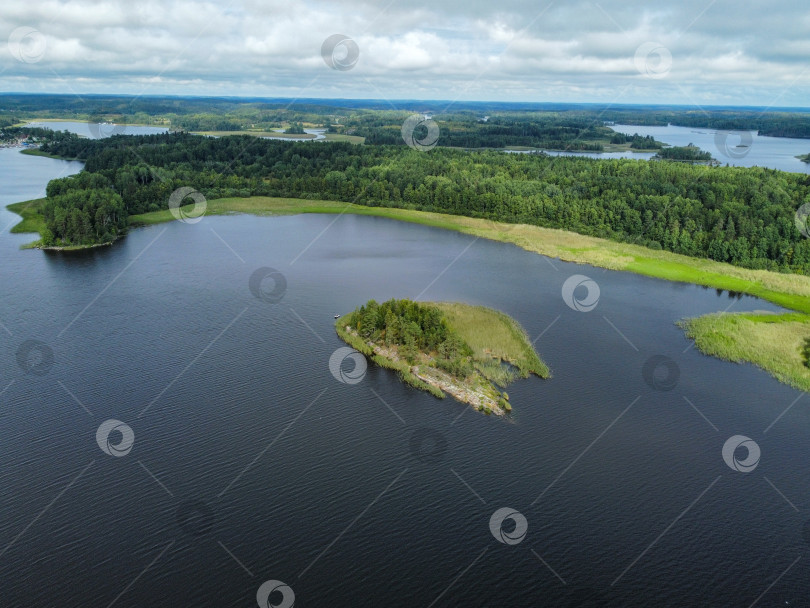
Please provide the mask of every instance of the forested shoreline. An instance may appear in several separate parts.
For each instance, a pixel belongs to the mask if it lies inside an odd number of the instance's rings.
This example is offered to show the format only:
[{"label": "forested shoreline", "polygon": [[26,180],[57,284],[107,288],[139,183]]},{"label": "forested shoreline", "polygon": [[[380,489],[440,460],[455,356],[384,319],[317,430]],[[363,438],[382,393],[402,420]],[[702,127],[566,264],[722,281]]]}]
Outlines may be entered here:
[{"label": "forested shoreline", "polygon": [[85,170],[77,176],[56,180],[49,185],[46,212],[49,244],[84,244],[122,233],[127,215],[166,209],[172,191],[189,185],[209,198],[258,195],[349,201],[368,206],[398,207],[552,227],[754,268],[807,273],[810,269],[810,244],[794,226],[795,209],[810,198],[810,177],[761,168],[709,167],[670,162],[504,154],[496,151],[467,152],[439,147],[426,153],[399,146],[355,146],[351,144],[273,141],[248,137],[209,138],[178,133],[142,136],[118,136],[98,141],[62,136],[42,145],[43,152],[86,161]]},{"label": "forested shoreline", "polygon": [[[404,116],[415,112],[430,114],[443,123],[487,120],[471,132],[451,135],[454,143],[444,145],[475,147],[474,139],[486,141],[483,147],[494,147],[493,141],[505,133],[489,128],[488,121],[511,123],[519,116],[519,122],[530,123],[530,130],[551,120],[561,127],[587,128],[588,123],[599,127],[609,122],[633,125],[660,126],[672,125],[707,129],[756,131],[762,136],[810,138],[810,113],[805,109],[714,107],[690,107],[655,104],[607,106],[599,104],[506,102],[434,101],[403,101],[397,119],[389,123],[384,116],[392,114],[390,102],[370,99],[322,99],[185,97],[104,95],[45,95],[0,93],[0,123],[14,124],[20,116],[101,122],[106,119],[121,124],[155,124],[190,131],[247,131],[253,129],[266,130],[279,127],[286,122],[305,122],[324,127],[330,126],[342,133],[357,127],[364,129],[375,123],[387,127],[374,133],[379,143],[402,144],[392,138],[395,123],[401,125]],[[510,145],[535,145],[515,143],[514,138],[532,137],[533,133],[510,129]],[[577,141],[577,145],[596,145],[585,137]],[[548,142],[556,139],[544,133],[541,137]],[[457,144],[458,139],[471,142]]]}]

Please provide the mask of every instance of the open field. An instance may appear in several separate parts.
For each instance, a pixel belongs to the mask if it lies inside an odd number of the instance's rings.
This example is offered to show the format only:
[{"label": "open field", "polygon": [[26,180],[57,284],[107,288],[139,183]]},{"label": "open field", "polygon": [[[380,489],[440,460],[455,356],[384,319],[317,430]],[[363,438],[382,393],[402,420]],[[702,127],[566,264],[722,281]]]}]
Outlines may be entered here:
[{"label": "open field", "polygon": [[325,133],[324,135],[328,141],[339,141],[352,143],[357,144],[363,144],[365,141],[365,137],[353,135],[348,135],[336,133]]}]

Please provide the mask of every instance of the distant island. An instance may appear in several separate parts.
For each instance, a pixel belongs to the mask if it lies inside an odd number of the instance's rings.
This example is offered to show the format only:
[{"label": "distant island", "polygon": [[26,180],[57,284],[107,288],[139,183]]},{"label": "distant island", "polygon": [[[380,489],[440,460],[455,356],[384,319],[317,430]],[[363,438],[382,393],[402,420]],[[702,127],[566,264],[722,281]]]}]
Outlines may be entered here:
[{"label": "distant island", "polygon": [[807,155],[801,155],[797,156],[801,161],[806,163],[810,163],[810,154],[805,154]]},{"label": "distant island", "polygon": [[518,378],[525,378],[532,374],[545,378],[550,377],[549,369],[536,353],[525,331],[514,319],[496,310],[459,303],[418,303],[407,299],[397,300],[393,299],[380,304],[373,300],[336,320],[336,331],[344,341],[382,367],[398,371],[404,382],[444,399],[446,393],[486,414],[504,415],[512,410],[508,393],[500,390]]},{"label": "distant island", "polygon": [[708,152],[703,151],[698,147],[690,143],[689,145],[680,147],[677,146],[662,148],[653,158],[660,160],[667,160],[694,163],[705,163],[713,161],[712,155]]}]

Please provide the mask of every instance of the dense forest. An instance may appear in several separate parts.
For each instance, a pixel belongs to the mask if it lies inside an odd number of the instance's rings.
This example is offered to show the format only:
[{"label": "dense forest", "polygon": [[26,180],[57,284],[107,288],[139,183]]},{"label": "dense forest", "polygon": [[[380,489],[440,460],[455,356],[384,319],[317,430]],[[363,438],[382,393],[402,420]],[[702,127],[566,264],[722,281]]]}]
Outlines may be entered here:
[{"label": "dense forest", "polygon": [[631,149],[638,150],[647,150],[660,149],[664,147],[662,143],[657,141],[651,135],[643,136],[636,134],[632,135],[632,136],[616,132],[611,135],[610,142],[612,144],[622,144],[629,143]]},{"label": "dense forest", "polygon": [[126,229],[128,214],[120,194],[114,190],[111,183],[102,175],[83,171],[75,176],[50,181],[46,189],[47,198],[42,208],[42,212],[46,223],[46,232],[42,235],[44,243],[51,244],[57,242],[77,244],[100,243],[112,241]]},{"label": "dense forest", "polygon": [[72,139],[71,135],[65,132],[55,132],[49,129],[34,127],[16,127],[9,124],[2,124],[2,119],[0,119],[0,142],[24,141],[28,140],[32,142],[47,141],[54,141],[62,139]]},{"label": "dense forest", "polygon": [[449,326],[442,312],[437,307],[424,305],[406,299],[400,300],[393,299],[380,304],[372,300],[354,311],[347,317],[347,324],[364,340],[387,346],[394,345],[398,347],[398,352],[412,365],[416,363],[419,352],[434,354],[437,367],[457,377],[464,378],[474,372],[473,351],[464,341],[458,333]]},{"label": "dense forest", "polygon": [[[796,208],[810,199],[810,177],[761,168],[713,167],[668,161],[606,160],[436,148],[425,154],[403,146],[358,146],[344,143],[292,142],[244,137],[208,138],[178,133],[135,137],[118,136],[96,141],[70,137],[45,143],[43,150],[63,157],[86,159],[85,171],[98,179],[91,184],[84,175],[52,181],[53,215],[48,224],[54,243],[79,242],[88,236],[121,229],[121,218],[116,213],[119,197],[127,214],[166,209],[171,192],[188,185],[210,198],[262,195],[351,201],[368,206],[402,207],[559,228],[749,267],[810,273],[810,244],[793,225]],[[110,202],[99,214],[100,197],[86,210],[89,223],[56,223],[56,208],[67,207],[72,215],[76,200],[62,197],[79,190],[85,196],[94,189]]]},{"label": "dense forest", "polygon": [[[544,113],[514,114],[478,117],[469,113],[457,113],[433,118],[440,128],[439,144],[444,147],[477,148],[500,148],[515,146],[561,150],[604,151],[604,144],[614,139],[617,134],[590,115]],[[401,132],[403,121],[410,114],[392,111],[361,114],[347,119],[338,127],[330,127],[330,132],[343,133],[365,137],[365,144],[405,145]],[[661,145],[652,138],[646,139],[637,135],[635,139],[622,135],[623,141],[614,143],[651,143],[650,149],[660,149]]]},{"label": "dense forest", "polygon": [[[608,106],[595,104],[441,101],[396,101],[400,116],[416,113],[431,114],[449,133],[449,139],[440,145],[472,148],[517,145],[559,148],[562,141],[571,146],[570,130],[562,130],[558,137],[535,129],[547,127],[549,120],[556,121],[559,127],[585,130],[576,141],[577,149],[590,149],[592,133],[586,132],[590,124],[599,129],[606,121],[624,124],[664,126],[668,124],[688,127],[725,130],[752,130],[769,136],[810,138],[810,112],[799,110],[786,111],[770,108],[732,108],[718,107],[698,108],[658,105]],[[79,97],[66,95],[0,94],[0,124],[14,124],[20,118],[54,118],[80,120],[95,118],[123,124],[156,124],[189,131],[244,131],[277,128],[283,123],[296,122],[331,128],[336,132],[357,130],[357,134],[374,133],[375,143],[401,145],[401,138],[397,140],[395,124],[387,122],[392,103],[380,100],[363,100],[227,98],[91,95]],[[495,144],[506,134],[510,135],[507,143]],[[537,146],[537,141],[554,144]]]},{"label": "dense forest", "polygon": [[683,162],[707,162],[712,161],[712,157],[711,153],[703,151],[698,147],[691,143],[687,146],[662,148],[656,155],[658,159],[682,161]]}]

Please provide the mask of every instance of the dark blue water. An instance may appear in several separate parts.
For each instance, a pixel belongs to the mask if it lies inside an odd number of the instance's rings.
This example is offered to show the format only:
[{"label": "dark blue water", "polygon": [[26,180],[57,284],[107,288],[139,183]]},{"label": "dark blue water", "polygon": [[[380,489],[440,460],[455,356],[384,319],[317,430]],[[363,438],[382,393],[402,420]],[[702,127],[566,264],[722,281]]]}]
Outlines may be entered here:
[{"label": "dark blue water", "polygon": [[[802,534],[810,501],[810,413],[799,393],[750,366],[722,362],[698,354],[673,323],[683,317],[723,310],[775,309],[756,299],[551,260],[509,246],[451,232],[370,217],[313,215],[271,218],[210,216],[195,224],[173,223],[134,231],[115,246],[74,256],[19,250],[27,235],[0,235],[0,421],[0,597],[7,606],[255,606],[257,589],[267,580],[284,581],[294,592],[296,606],[748,606],[764,593],[757,606],[807,605],[809,549]],[[449,398],[443,401],[404,386],[392,373],[371,366],[359,384],[339,383],[329,371],[329,358],[342,344],[333,331],[333,317],[367,300],[391,297],[462,301],[496,307],[520,320],[553,372],[553,379],[526,379],[509,387],[515,415],[508,421],[481,415]],[[5,189],[24,199],[41,195],[46,181],[77,166],[2,150],[0,168]],[[753,438],[763,453],[757,469],[743,474],[724,464],[722,445],[736,433]],[[599,304],[589,313],[571,309],[560,296],[564,282],[573,274],[585,274],[600,286]],[[105,453],[95,439],[98,427],[111,418],[127,424],[135,435],[130,451],[119,458]],[[490,516],[504,506],[524,515],[529,531],[518,544],[500,543],[490,531]],[[643,364],[656,354],[671,358],[680,374],[670,391],[655,390],[642,376]],[[248,287],[252,274],[266,266],[279,270],[287,282],[282,298],[258,299]],[[27,339],[44,342],[19,366],[16,354]],[[3,209],[3,226],[13,218]]]}]

